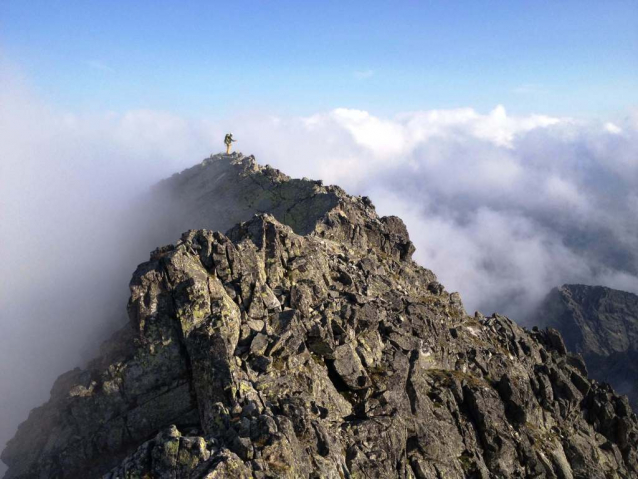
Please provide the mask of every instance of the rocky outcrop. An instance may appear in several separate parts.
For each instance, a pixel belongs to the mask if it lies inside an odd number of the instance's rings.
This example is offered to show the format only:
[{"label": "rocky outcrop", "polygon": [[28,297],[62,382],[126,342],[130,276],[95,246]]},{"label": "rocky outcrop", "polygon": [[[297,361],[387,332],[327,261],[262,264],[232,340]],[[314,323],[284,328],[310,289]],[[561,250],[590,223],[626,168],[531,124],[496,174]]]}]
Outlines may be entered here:
[{"label": "rocky outcrop", "polygon": [[561,332],[569,349],[581,354],[584,358],[591,376],[597,380],[609,382],[618,392],[628,395],[635,410],[638,406],[638,295],[600,286],[564,285],[551,291],[537,313],[537,319],[540,324],[555,328]]},{"label": "rocky outcrop", "polygon": [[[220,156],[198,167],[203,176],[211,167],[230,174],[205,180],[238,192],[237,201],[263,205],[260,213],[222,233],[204,229],[187,231],[176,244],[157,249],[136,270],[130,284],[129,325],[104,344],[100,356],[84,370],[75,370],[57,379],[49,402],[33,411],[1,456],[10,467],[7,479],[96,477],[117,478],[360,478],[364,477],[437,478],[629,478],[638,475],[638,421],[625,398],[617,396],[609,387],[589,380],[581,357],[569,354],[558,331],[526,331],[503,316],[467,316],[458,293],[447,293],[433,273],[411,261],[413,246],[400,218],[378,217],[370,201],[308,180],[291,180],[273,169],[257,166],[251,158]],[[184,178],[180,190],[203,180],[196,173]]]}]

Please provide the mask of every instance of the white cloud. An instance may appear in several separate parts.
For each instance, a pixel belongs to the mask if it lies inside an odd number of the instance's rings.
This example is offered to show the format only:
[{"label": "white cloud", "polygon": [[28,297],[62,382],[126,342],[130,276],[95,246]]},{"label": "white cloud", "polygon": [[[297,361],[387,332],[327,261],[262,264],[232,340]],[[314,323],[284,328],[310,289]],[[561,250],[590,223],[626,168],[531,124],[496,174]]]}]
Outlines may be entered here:
[{"label": "white cloud", "polygon": [[364,70],[358,70],[353,72],[353,75],[356,79],[363,80],[371,78],[375,74],[374,70],[368,69]]},{"label": "white cloud", "polygon": [[532,115],[528,117],[516,118],[508,117],[504,107],[500,104],[486,117],[482,117],[478,116],[476,121],[473,126],[473,133],[478,138],[488,140],[499,146],[512,148],[514,140],[516,136],[539,128],[543,128],[557,124],[562,120],[542,115]]},{"label": "white cloud", "polygon": [[622,133],[623,130],[612,122],[606,122],[604,126],[605,131],[611,134],[617,135]]},{"label": "white cloud", "polygon": [[407,145],[406,133],[402,126],[390,121],[381,120],[364,111],[340,108],[333,111],[330,116],[333,121],[339,126],[346,129],[352,136],[357,144],[369,150],[371,154],[380,157],[388,157],[395,156],[402,153],[405,149]]},{"label": "white cloud", "polygon": [[586,205],[587,201],[579,192],[575,184],[566,179],[555,176],[549,176],[545,183],[545,194],[553,201],[564,204],[569,207],[577,207],[581,205]]}]

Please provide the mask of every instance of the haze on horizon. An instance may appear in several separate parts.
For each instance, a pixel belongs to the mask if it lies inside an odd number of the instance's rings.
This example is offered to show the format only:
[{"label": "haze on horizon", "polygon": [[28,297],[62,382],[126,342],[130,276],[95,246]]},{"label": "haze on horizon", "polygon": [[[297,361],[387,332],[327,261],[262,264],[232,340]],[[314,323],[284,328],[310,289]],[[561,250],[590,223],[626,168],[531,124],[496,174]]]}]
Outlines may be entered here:
[{"label": "haze on horizon", "polygon": [[631,1],[500,2],[490,1],[430,2],[388,4],[381,2],[302,2],[234,3],[188,2],[179,7],[167,2],[20,2],[11,0],[0,3],[0,363],[0,444],[9,439],[31,409],[46,400],[55,377],[95,354],[95,342],[126,319],[125,305],[129,275],[155,246],[144,231],[153,222],[132,213],[152,184],[223,149],[223,135],[230,130],[238,140],[235,148],[296,177],[308,176],[340,185],[350,194],[367,194],[382,214],[396,214],[405,221],[417,249],[415,260],[434,271],[449,290],[460,290],[468,311],[501,312],[521,321],[552,287],[567,282],[598,284],[638,293],[638,5]]}]

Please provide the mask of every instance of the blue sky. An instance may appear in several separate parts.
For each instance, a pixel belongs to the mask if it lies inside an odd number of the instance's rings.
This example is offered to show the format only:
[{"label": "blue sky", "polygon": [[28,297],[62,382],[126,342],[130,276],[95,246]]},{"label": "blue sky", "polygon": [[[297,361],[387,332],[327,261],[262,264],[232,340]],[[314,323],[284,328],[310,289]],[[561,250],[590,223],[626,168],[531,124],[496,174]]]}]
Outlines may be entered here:
[{"label": "blue sky", "polygon": [[383,114],[409,110],[470,106],[483,111],[502,103],[513,113],[524,114],[534,112],[564,115],[605,115],[638,105],[638,1],[539,0],[386,2],[382,1],[248,1],[226,2],[194,1],[39,1],[5,0],[0,3],[0,53],[30,81],[32,87],[54,104],[74,110],[123,110],[139,108],[160,109],[182,114],[223,116],[236,109],[303,114],[340,107],[359,108]]}]

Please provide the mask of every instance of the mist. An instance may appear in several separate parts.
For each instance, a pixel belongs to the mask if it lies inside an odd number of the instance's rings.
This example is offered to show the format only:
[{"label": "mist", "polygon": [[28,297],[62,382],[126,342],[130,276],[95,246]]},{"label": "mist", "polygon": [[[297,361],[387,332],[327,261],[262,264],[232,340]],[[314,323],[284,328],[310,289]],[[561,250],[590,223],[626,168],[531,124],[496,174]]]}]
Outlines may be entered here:
[{"label": "mist", "polygon": [[638,293],[638,115],[633,111],[602,121],[550,117],[545,115],[509,116],[503,106],[481,114],[471,108],[407,112],[385,119],[364,111],[342,108],[303,117],[277,116],[269,113],[241,112],[223,120],[184,117],[170,112],[144,110],[83,113],[64,111],[42,100],[19,74],[5,67],[0,68],[0,247],[0,444],[7,441],[32,408],[46,401],[55,377],[95,356],[96,346],[127,319],[128,280],[135,269],[159,243],[178,240],[161,235],[153,213],[163,205],[149,203],[148,189],[158,181],[221,150],[224,133],[233,131],[237,149],[296,177],[310,177],[341,185],[348,193],[368,195],[382,215],[396,214],[405,221],[416,248],[415,260],[434,271],[449,291],[460,291],[468,311],[500,312],[527,323],[535,306],[551,288],[566,282],[597,284]]},{"label": "mist", "polygon": [[122,113],[76,114],[55,109],[38,98],[20,75],[4,66],[0,70],[0,262],[0,325],[0,445],[12,437],[19,423],[26,419],[30,410],[47,400],[55,378],[67,370],[84,364],[96,355],[98,344],[127,321],[128,282],[137,264],[147,260],[149,252],[161,243],[178,238],[166,238],[154,220],[157,205],[149,203],[149,188],[159,180],[196,162],[211,152],[209,137],[212,129],[165,112],[133,111]]}]

